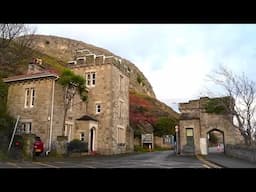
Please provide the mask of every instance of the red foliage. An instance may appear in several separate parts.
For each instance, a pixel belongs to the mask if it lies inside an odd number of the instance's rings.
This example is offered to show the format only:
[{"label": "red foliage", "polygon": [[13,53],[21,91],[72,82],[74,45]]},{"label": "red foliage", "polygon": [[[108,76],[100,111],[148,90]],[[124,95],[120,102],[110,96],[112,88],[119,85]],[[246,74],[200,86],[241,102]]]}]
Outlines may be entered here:
[{"label": "red foliage", "polygon": [[148,109],[152,109],[154,107],[153,103],[146,99],[145,97],[141,96],[131,93],[129,94],[130,104],[131,105],[140,106],[144,107]]},{"label": "red foliage", "polygon": [[[155,108],[154,103],[153,103],[149,100],[148,100],[144,97],[131,93],[129,94],[130,102],[130,123],[133,124],[137,124],[140,122],[144,122],[146,121],[150,123],[150,124],[154,124],[155,123],[157,119],[155,114],[153,112],[152,114],[152,109],[154,109]],[[140,109],[142,110],[139,110]]]}]

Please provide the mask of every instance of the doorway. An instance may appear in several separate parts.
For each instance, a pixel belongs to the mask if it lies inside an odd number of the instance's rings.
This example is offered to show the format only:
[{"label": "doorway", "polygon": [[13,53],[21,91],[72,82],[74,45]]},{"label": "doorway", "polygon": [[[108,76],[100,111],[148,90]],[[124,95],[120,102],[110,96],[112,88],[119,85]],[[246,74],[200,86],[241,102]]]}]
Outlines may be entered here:
[{"label": "doorway", "polygon": [[207,134],[207,141],[208,153],[224,153],[225,151],[224,136],[224,132],[217,129],[212,129],[214,130],[210,130]]},{"label": "doorway", "polygon": [[94,127],[90,129],[90,150],[91,152],[95,151],[95,145],[94,147],[95,143],[95,128]]}]

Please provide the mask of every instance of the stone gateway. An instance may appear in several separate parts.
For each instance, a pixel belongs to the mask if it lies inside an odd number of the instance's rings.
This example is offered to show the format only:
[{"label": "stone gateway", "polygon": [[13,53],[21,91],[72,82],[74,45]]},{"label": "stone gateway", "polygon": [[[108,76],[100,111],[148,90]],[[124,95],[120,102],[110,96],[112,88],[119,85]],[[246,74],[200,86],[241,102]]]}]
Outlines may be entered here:
[{"label": "stone gateway", "polygon": [[203,97],[197,100],[192,100],[187,103],[179,103],[179,109],[181,113],[179,125],[177,134],[179,138],[179,154],[201,154],[205,155],[209,153],[214,146],[216,146],[216,151],[220,150],[220,146],[223,147],[223,151],[225,152],[225,144],[236,144],[242,142],[242,138],[239,133],[237,129],[233,126],[232,121],[233,116],[218,114],[210,113],[206,113],[205,104],[211,99],[207,97]]}]

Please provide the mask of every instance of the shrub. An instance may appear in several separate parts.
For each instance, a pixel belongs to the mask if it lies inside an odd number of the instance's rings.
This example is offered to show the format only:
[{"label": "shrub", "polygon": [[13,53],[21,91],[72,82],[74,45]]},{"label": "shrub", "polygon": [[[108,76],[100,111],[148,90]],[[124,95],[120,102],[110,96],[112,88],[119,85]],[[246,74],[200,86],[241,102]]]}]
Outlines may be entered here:
[{"label": "shrub", "polygon": [[137,152],[147,152],[150,150],[147,148],[145,148],[141,146],[137,145],[134,146],[134,151]]}]

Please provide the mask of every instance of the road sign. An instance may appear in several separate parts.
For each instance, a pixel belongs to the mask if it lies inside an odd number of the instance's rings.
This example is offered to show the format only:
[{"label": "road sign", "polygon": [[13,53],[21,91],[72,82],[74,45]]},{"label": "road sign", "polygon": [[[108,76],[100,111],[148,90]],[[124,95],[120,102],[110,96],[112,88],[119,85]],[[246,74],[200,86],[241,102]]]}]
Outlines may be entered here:
[{"label": "road sign", "polygon": [[153,143],[153,134],[142,134],[142,143]]}]

